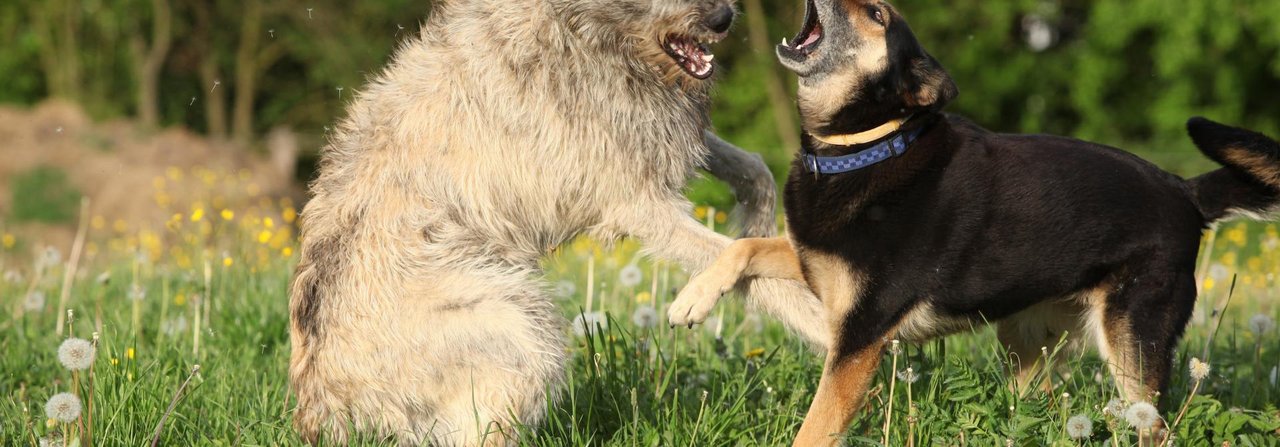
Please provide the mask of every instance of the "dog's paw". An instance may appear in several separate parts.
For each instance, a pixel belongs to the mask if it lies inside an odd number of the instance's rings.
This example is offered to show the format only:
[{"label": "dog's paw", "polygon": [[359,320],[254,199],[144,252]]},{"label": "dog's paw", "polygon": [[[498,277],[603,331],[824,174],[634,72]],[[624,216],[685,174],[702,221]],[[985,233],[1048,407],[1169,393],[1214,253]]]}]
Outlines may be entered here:
[{"label": "dog's paw", "polygon": [[682,325],[691,326],[696,323],[702,323],[709,315],[711,310],[717,303],[722,295],[728,291],[731,285],[724,285],[722,281],[715,280],[704,274],[696,276],[681,291],[668,309],[668,316],[671,326]]}]

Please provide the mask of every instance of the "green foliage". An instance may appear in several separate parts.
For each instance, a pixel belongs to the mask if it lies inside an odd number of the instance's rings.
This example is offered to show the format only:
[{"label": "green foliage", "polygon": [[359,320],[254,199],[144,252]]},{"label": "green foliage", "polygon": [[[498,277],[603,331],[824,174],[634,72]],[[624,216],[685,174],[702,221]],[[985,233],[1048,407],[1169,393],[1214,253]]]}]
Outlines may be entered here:
[{"label": "green foliage", "polygon": [[12,201],[13,206],[11,215],[14,220],[20,222],[64,223],[72,221],[77,216],[81,194],[69,181],[65,172],[55,167],[43,166],[12,177],[11,183]]}]

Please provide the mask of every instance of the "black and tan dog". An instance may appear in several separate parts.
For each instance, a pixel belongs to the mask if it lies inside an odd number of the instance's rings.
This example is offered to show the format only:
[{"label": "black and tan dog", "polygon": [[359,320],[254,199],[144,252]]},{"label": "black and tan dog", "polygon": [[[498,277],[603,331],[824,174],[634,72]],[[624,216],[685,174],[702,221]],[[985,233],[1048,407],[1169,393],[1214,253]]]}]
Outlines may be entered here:
[{"label": "black and tan dog", "polygon": [[800,76],[799,101],[805,129],[803,153],[794,161],[784,195],[790,238],[739,240],[728,248],[711,268],[695,277],[672,306],[672,324],[700,322],[722,294],[750,276],[804,280],[824,302],[829,326],[832,336],[820,385],[795,444],[805,446],[835,444],[858,408],[881,358],[886,339],[918,341],[997,320],[999,339],[1022,361],[1018,379],[1024,387],[1042,346],[1052,346],[1064,333],[1092,335],[1128,400],[1145,401],[1167,385],[1174,350],[1192,311],[1197,292],[1193,273],[1202,232],[1211,223],[1239,214],[1261,216],[1280,206],[1280,144],[1262,135],[1196,118],[1187,123],[1192,138],[1205,154],[1226,167],[1186,181],[1124,151],[1065,137],[993,134],[964,119],[939,112],[958,92],[947,72],[920,45],[901,16],[884,2],[861,0],[810,0],[803,32],[777,49],[781,62]]}]

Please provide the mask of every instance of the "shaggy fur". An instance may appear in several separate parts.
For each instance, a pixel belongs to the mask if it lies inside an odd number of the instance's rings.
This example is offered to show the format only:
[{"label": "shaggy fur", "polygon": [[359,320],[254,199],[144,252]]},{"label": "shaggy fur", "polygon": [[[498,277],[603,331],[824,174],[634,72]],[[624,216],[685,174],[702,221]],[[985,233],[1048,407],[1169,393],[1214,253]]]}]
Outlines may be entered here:
[{"label": "shaggy fur", "polygon": [[[511,443],[514,425],[539,423],[559,387],[565,355],[562,318],[549,298],[537,262],[550,250],[583,233],[607,240],[630,235],[641,240],[649,253],[700,272],[731,242],[694,221],[682,190],[710,152],[714,160],[730,159],[756,174],[740,177],[738,194],[752,197],[749,233],[772,232],[772,182],[762,164],[706,132],[709,83],[684,72],[662,48],[663,38],[677,32],[708,43],[724,36],[703,26],[710,12],[725,13],[729,0],[452,0],[438,5],[420,35],[400,48],[390,66],[361,91],[323,153],[320,174],[303,217],[301,258],[291,290],[291,385],[299,400],[294,424],[305,440],[345,441],[355,432],[390,437],[404,444],[503,445]],[[762,307],[803,329],[803,335],[819,344],[828,339],[825,329],[798,323],[818,318],[822,305],[797,281],[763,280],[747,285]]]}]

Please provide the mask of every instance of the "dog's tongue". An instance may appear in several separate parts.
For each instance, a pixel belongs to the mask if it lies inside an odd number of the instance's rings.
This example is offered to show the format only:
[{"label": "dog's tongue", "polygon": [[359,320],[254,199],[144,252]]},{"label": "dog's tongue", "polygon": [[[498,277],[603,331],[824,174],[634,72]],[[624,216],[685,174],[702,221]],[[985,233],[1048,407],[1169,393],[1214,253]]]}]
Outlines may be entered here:
[{"label": "dog's tongue", "polygon": [[809,32],[805,39],[796,48],[801,48],[809,46],[818,41],[822,34],[822,29],[821,24],[816,24],[813,29],[813,30]]}]

